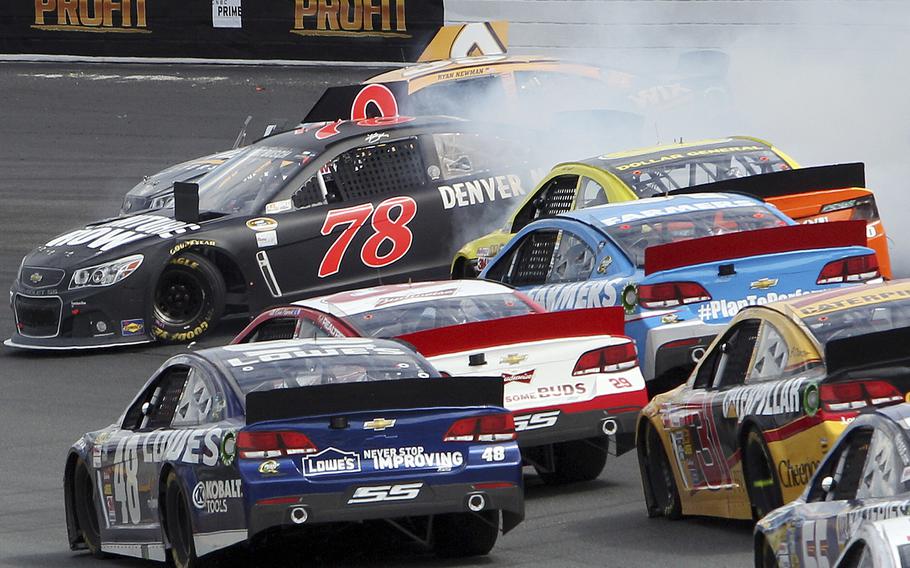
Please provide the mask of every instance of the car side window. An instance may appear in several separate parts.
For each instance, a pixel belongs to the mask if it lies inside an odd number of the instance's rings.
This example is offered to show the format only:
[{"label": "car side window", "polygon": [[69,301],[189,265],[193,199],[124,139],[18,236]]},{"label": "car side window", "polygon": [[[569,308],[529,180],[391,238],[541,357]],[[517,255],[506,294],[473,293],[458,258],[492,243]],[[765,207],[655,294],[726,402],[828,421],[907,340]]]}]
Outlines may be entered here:
[{"label": "car side window", "polygon": [[903,469],[903,464],[896,450],[894,439],[895,434],[882,427],[875,430],[870,443],[869,454],[860,481],[856,495],[857,499],[889,497],[903,491],[901,480]]},{"label": "car side window", "polygon": [[725,340],[719,345],[720,353],[715,374],[714,388],[725,388],[743,384],[754,352],[761,321],[756,319],[739,322]]},{"label": "car side window", "polygon": [[177,365],[164,370],[158,377],[133,404],[127,411],[123,423],[123,428],[133,430],[145,430],[166,427],[170,425],[189,376],[190,367],[183,365]]},{"label": "car side window", "polygon": [[518,232],[532,221],[536,219],[553,216],[570,211],[574,200],[579,179],[578,175],[562,175],[552,179],[541,187],[533,198],[527,201],[515,216],[511,231],[513,233]]},{"label": "car side window", "polygon": [[549,229],[544,229],[530,232],[522,238],[521,242],[511,249],[507,255],[497,261],[488,272],[487,278],[518,286],[538,285],[545,283],[550,272],[553,256],[560,231]]},{"label": "car side window", "polygon": [[185,385],[175,408],[173,418],[170,425],[175,428],[201,425],[222,420],[224,408],[223,399],[220,392],[211,384],[200,370],[190,367]]},{"label": "car side window", "polygon": [[749,372],[747,382],[752,383],[781,378],[789,375],[788,369],[789,347],[780,331],[770,322],[766,321],[762,324],[755,352],[755,360]]},{"label": "car side window", "polygon": [[[873,434],[873,427],[854,428],[833,450],[829,458],[825,460],[821,468],[816,473],[807,497],[807,502],[812,502],[855,499]],[[822,486],[825,477],[833,477],[834,485],[827,493]]]},{"label": "car side window", "polygon": [[574,282],[588,280],[593,270],[596,256],[593,250],[579,237],[567,231],[559,231],[552,262],[546,279],[546,283]]},{"label": "car side window", "polygon": [[605,190],[598,182],[590,178],[582,177],[580,188],[576,201],[576,209],[582,209],[602,205],[610,203]]}]

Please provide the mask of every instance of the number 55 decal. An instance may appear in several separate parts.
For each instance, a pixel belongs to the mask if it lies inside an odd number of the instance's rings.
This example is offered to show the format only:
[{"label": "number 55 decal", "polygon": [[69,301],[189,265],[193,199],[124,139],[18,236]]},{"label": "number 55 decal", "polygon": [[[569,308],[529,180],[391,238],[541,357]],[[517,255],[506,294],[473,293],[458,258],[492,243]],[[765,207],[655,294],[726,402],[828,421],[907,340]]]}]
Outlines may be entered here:
[{"label": "number 55 decal", "polygon": [[[379,268],[387,266],[401,259],[409,250],[413,241],[413,235],[407,224],[413,220],[417,211],[417,203],[413,198],[404,196],[386,199],[373,209],[373,205],[369,203],[347,208],[333,210],[328,212],[321,230],[321,235],[328,235],[338,226],[347,225],[327,251],[319,267],[318,274],[320,278],[330,276],[339,272],[342,260],[355,235],[372,215],[371,223],[374,233],[365,241],[360,254],[361,261],[370,268]],[[391,243],[391,250],[382,256],[379,252],[380,246],[387,240]],[[398,208],[398,216],[393,220],[391,214],[391,210]]]},{"label": "number 55 decal", "polygon": [[417,497],[423,485],[423,482],[406,484],[377,486],[369,487],[358,487],[347,503],[352,504],[369,503],[383,501],[393,501],[410,500]]}]

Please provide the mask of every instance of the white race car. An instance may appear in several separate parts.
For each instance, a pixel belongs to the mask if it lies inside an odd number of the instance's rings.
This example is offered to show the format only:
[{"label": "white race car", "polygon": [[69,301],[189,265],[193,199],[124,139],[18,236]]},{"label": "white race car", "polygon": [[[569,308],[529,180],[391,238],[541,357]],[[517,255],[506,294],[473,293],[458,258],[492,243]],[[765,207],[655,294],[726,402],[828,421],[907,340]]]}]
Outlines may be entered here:
[{"label": "white race car", "polygon": [[546,483],[564,483],[594,479],[602,472],[608,452],[623,453],[634,447],[634,423],[638,412],[649,401],[633,341],[624,335],[624,315],[621,307],[548,312],[518,291],[497,283],[473,280],[458,280],[381,286],[309,299],[261,313],[232,342],[240,343],[297,337],[350,336],[396,338],[412,345],[441,371],[460,376],[501,376],[505,383],[505,407],[513,411],[525,463],[534,466]]}]

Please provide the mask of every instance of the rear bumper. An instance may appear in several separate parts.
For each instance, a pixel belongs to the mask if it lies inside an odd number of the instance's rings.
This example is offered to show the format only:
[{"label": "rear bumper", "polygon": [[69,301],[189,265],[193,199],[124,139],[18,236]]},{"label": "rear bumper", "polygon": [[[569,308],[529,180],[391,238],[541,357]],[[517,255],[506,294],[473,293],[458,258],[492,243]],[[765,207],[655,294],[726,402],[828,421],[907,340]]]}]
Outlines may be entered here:
[{"label": "rear bumper", "polygon": [[[642,371],[647,382],[676,367],[693,368],[697,361],[696,357],[700,357],[716,335],[726,328],[726,324],[707,324],[698,319],[691,319],[674,323],[662,324],[647,330],[642,366]],[[682,342],[693,339],[698,341],[690,345]]]},{"label": "rear bumper", "polygon": [[647,396],[642,392],[641,400],[629,406],[571,412],[571,406],[536,409],[527,411],[522,410],[515,413],[516,429],[521,428],[524,423],[528,425],[518,432],[518,443],[523,452],[534,447],[576,440],[595,438],[610,438],[618,456],[634,448],[634,440],[635,424],[640,410],[647,402]]},{"label": "rear bumper", "polygon": [[[280,528],[297,528],[317,524],[427,516],[441,514],[471,512],[469,500],[476,506],[480,501],[475,496],[482,496],[484,511],[500,510],[503,514],[503,532],[508,532],[524,519],[523,488],[521,484],[502,482],[503,487],[489,487],[482,483],[475,484],[467,483],[436,485],[424,484],[416,498],[395,502],[380,502],[349,504],[355,488],[337,492],[289,495],[295,502],[275,504],[257,502],[251,503],[248,518],[248,533],[250,538],[266,530]],[[387,487],[397,485],[391,482],[386,485],[364,485],[364,487]],[[414,480],[405,480],[397,484],[407,483]]]}]

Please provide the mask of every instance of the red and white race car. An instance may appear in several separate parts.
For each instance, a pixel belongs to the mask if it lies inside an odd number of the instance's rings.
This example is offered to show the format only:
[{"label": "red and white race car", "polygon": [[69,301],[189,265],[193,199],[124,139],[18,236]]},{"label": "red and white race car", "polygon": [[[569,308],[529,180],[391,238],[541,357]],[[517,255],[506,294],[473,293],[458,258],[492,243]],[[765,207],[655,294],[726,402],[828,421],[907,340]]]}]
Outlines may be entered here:
[{"label": "red and white race car", "polygon": [[432,362],[435,367],[452,375],[502,376],[505,383],[504,405],[514,412],[516,428],[525,461],[534,466],[546,483],[563,483],[594,479],[602,472],[608,451],[620,454],[634,447],[634,422],[639,411],[648,401],[644,380],[637,363],[635,342],[624,335],[624,314],[620,307],[547,312],[526,296],[502,284],[476,280],[447,281],[381,286],[303,300],[290,306],[274,308],[257,316],[232,342],[240,343],[297,337],[348,336],[395,338],[409,343]]}]

